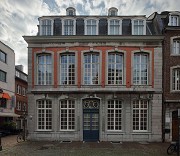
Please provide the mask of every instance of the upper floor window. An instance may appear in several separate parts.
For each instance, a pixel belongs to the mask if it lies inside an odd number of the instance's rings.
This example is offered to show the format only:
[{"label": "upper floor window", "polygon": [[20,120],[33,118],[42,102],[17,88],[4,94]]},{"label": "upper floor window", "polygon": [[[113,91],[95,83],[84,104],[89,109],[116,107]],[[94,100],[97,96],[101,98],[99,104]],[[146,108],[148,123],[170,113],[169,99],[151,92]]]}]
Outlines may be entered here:
[{"label": "upper floor window", "polygon": [[147,131],[148,129],[148,114],[149,110],[148,101],[146,100],[136,100],[134,101],[133,102],[133,131]]},{"label": "upper floor window", "polygon": [[21,96],[21,91],[22,87],[19,85],[17,85],[17,94],[20,94]]},{"label": "upper floor window", "polygon": [[108,14],[110,16],[117,16],[118,9],[114,7],[113,7],[109,9]]},{"label": "upper floor window", "polygon": [[52,101],[50,100],[38,100],[37,103],[37,129],[40,130],[44,131],[51,130],[52,130]]},{"label": "upper floor window", "polygon": [[6,53],[4,53],[1,49],[0,51],[0,61],[4,62],[5,64],[6,62],[6,55],[7,57]]},{"label": "upper floor window", "polygon": [[108,84],[117,85],[123,84],[123,54],[119,53],[109,53],[108,56]]},{"label": "upper floor window", "polygon": [[53,29],[52,31],[53,27],[52,20],[46,19],[44,20],[42,20],[41,23],[41,35],[53,35]]},{"label": "upper floor window", "polygon": [[172,26],[179,26],[179,16],[175,15],[170,15],[169,18],[169,25]]},{"label": "upper floor window", "polygon": [[64,54],[60,55],[60,62],[59,60],[60,64],[60,84],[65,85],[71,85],[75,84],[75,54],[71,53],[72,54]]},{"label": "upper floor window", "polygon": [[180,68],[176,68],[172,70],[172,90],[175,91],[180,91]]},{"label": "upper floor window", "polygon": [[71,16],[77,15],[76,14],[76,10],[72,7],[70,7],[66,9],[66,15]]},{"label": "upper floor window", "polygon": [[62,22],[64,23],[63,26],[63,32],[64,34],[62,35],[75,35],[75,24],[74,23],[75,21],[71,19],[66,19]]},{"label": "upper floor window", "polygon": [[6,72],[5,72],[1,70],[0,71],[0,81],[5,82],[6,82]]},{"label": "upper floor window", "polygon": [[19,101],[17,101],[16,105],[17,103],[16,108],[17,110],[21,110],[22,103]]},{"label": "upper floor window", "polygon": [[133,63],[134,61],[133,68],[133,84],[136,85],[147,85],[148,83],[148,73],[149,63],[148,54],[146,53],[136,53],[135,52],[134,57]]},{"label": "upper floor window", "polygon": [[175,54],[180,55],[180,38],[176,39],[173,39],[173,54]]},{"label": "upper floor window", "polygon": [[145,35],[146,34],[145,29],[146,28],[145,24],[145,20],[139,19],[135,19],[137,20],[132,20],[132,35]]},{"label": "upper floor window", "polygon": [[85,35],[98,35],[98,27],[97,20],[93,19],[89,19],[85,21]]},{"label": "upper floor window", "polygon": [[121,29],[121,20],[113,19],[112,19],[108,21],[109,29],[108,30],[108,34],[111,35],[121,35],[122,34]]},{"label": "upper floor window", "polygon": [[99,55],[100,54],[96,53],[92,52],[94,53],[85,53],[84,56],[83,65],[84,73],[83,78],[84,76],[84,84],[87,85],[92,85],[99,84]]},{"label": "upper floor window", "polygon": [[37,84],[42,85],[48,85],[52,84],[52,56],[48,54],[45,54],[37,56]]},{"label": "upper floor window", "polygon": [[18,71],[16,71],[16,76],[19,77],[20,77],[20,72]]}]

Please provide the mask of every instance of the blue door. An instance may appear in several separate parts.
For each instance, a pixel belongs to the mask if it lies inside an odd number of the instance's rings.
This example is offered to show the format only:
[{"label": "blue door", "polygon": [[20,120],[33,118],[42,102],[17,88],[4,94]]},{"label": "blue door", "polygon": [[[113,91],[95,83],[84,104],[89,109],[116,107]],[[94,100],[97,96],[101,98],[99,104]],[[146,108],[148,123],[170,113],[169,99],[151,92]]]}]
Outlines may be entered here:
[{"label": "blue door", "polygon": [[86,141],[99,141],[99,102],[100,104],[99,99],[87,99],[83,101],[83,140]]},{"label": "blue door", "polygon": [[99,114],[97,113],[93,113],[95,112],[88,113],[84,112],[83,117],[84,121],[83,130],[83,140],[86,141],[98,141],[99,139]]}]

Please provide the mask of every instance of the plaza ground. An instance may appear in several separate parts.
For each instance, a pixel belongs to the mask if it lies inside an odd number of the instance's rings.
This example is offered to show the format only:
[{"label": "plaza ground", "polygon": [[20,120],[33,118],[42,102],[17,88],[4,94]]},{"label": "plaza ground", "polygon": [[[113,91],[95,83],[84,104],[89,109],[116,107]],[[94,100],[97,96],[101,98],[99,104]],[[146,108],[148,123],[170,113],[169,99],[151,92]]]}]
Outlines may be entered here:
[{"label": "plaza ground", "polygon": [[0,156],[92,156],[145,156],[163,156],[167,155],[166,150],[170,143],[159,143],[137,142],[117,142],[113,143],[109,142],[99,142],[101,143],[93,142],[74,142],[68,143],[70,142],[64,142],[66,143],[55,141],[56,142],[44,141],[27,141],[19,143],[16,142],[16,135],[12,136],[2,137],[2,146],[3,150],[1,151],[0,152]]}]

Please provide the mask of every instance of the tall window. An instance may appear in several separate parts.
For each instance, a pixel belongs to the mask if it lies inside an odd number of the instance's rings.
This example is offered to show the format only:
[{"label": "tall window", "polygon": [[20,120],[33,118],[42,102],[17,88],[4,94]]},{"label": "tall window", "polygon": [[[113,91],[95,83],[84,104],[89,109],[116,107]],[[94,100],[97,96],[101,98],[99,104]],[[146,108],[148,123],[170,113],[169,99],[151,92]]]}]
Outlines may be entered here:
[{"label": "tall window", "polygon": [[180,39],[174,39],[173,42],[173,54],[180,54]]},{"label": "tall window", "polygon": [[179,17],[177,16],[172,15],[174,16],[172,16],[171,14],[170,19],[170,26],[179,26],[179,19],[178,21]]},{"label": "tall window", "polygon": [[39,85],[48,85],[52,84],[52,56],[47,54],[43,55],[39,55],[37,58],[37,75],[38,73],[37,78],[38,78],[37,81]]},{"label": "tall window", "polygon": [[75,101],[73,100],[64,100],[60,101],[60,130],[75,130]]},{"label": "tall window", "polygon": [[144,20],[134,20],[133,23],[133,32],[132,30],[134,36],[135,35],[144,35],[145,34],[144,29],[145,25],[144,27]]},{"label": "tall window", "polygon": [[86,35],[97,35],[97,21],[93,19],[90,19],[86,21]]},{"label": "tall window", "polygon": [[49,20],[45,19],[47,20],[42,20],[42,26],[41,24],[42,30],[42,35],[52,35],[52,29],[51,31],[52,27],[51,29],[52,25],[51,20]]},{"label": "tall window", "polygon": [[112,84],[114,85],[121,84],[122,86],[123,82],[123,55],[119,53],[109,53],[108,56],[108,84]]},{"label": "tall window", "polygon": [[0,61],[4,62],[5,64],[6,62],[6,57],[7,57],[6,53],[4,53],[1,49],[0,51]]},{"label": "tall window", "polygon": [[87,85],[92,85],[99,84],[99,54],[97,53],[85,53],[84,56],[84,60],[83,64],[84,70],[84,84]]},{"label": "tall window", "polygon": [[107,120],[108,120],[107,123],[108,121],[107,126],[107,130],[121,130],[122,128],[122,101],[116,100],[110,100],[108,101]]},{"label": "tall window", "polygon": [[37,122],[38,130],[46,131],[47,130],[52,130],[52,101],[50,100],[38,100],[37,103]]},{"label": "tall window", "polygon": [[20,111],[21,109],[21,105],[22,105],[20,101],[17,101],[16,105],[17,103],[16,108],[16,109]]},{"label": "tall window", "polygon": [[136,131],[147,131],[148,129],[148,101],[146,100],[137,100],[133,101],[133,130]]},{"label": "tall window", "polygon": [[110,20],[109,23],[109,35],[120,35],[121,33],[121,24],[120,20]]},{"label": "tall window", "polygon": [[5,72],[1,70],[0,71],[0,81],[5,82],[6,82],[6,72]]},{"label": "tall window", "polygon": [[74,35],[74,20],[69,19],[65,19],[67,20],[64,20],[64,35]]},{"label": "tall window", "polygon": [[148,54],[144,53],[135,53],[134,56],[133,75],[133,84],[136,85],[147,85],[148,83],[148,65],[149,67],[148,63],[149,65],[148,60]]},{"label": "tall window", "polygon": [[60,82],[61,84],[65,84],[70,85],[75,84],[75,55],[73,54],[64,54],[60,56]]},{"label": "tall window", "polygon": [[177,69],[173,69],[172,74],[172,90],[176,91],[180,91],[180,68],[175,68]]}]

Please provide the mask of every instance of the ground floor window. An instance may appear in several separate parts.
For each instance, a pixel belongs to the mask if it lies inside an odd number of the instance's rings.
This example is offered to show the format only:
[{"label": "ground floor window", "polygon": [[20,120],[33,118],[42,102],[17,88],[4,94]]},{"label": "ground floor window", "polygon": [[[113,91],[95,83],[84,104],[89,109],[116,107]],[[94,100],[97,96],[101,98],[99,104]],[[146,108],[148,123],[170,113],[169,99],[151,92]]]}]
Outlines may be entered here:
[{"label": "ground floor window", "polygon": [[50,100],[38,100],[37,103],[37,120],[38,130],[51,130],[52,128],[52,101]]},{"label": "ground floor window", "polygon": [[121,130],[122,128],[122,101],[116,100],[110,100],[108,101],[107,116],[107,130],[113,130],[111,131],[115,130],[113,131],[117,130]]},{"label": "ground floor window", "polygon": [[75,101],[73,100],[61,100],[60,103],[60,130],[75,130]]},{"label": "ground floor window", "polygon": [[136,100],[134,101],[133,102],[133,131],[147,131],[148,129],[148,101],[146,100]]}]

